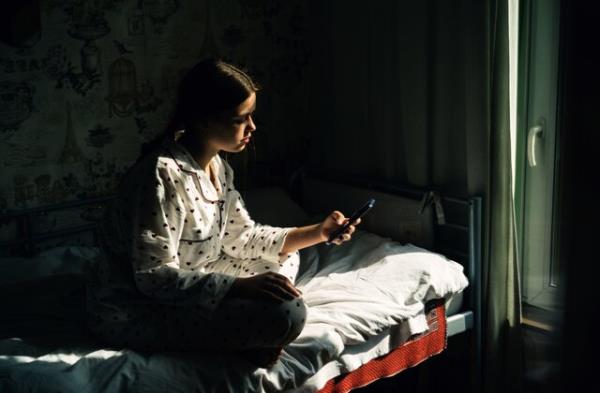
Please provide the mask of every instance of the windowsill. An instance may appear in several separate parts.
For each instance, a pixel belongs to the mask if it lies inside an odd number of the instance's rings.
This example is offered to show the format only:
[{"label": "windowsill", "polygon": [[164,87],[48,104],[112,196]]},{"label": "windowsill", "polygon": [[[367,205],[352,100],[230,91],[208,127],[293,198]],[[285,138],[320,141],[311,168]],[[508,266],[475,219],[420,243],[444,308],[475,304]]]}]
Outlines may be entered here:
[{"label": "windowsill", "polygon": [[544,323],[531,319],[524,317],[523,316],[521,323],[523,325],[527,327],[549,333],[554,331],[554,327],[551,325]]},{"label": "windowsill", "polygon": [[557,329],[560,313],[559,311],[550,311],[524,303],[522,304],[522,325],[543,332],[549,333],[553,332]]}]

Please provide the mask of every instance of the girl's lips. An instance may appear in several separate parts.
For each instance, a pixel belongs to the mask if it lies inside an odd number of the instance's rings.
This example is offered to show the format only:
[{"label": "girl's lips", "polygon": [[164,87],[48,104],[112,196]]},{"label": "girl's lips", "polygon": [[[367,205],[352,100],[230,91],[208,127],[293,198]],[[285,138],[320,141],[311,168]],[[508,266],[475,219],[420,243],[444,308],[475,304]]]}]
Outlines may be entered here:
[{"label": "girl's lips", "polygon": [[251,137],[246,137],[248,138],[244,138],[242,141],[242,142],[247,143],[249,142]]}]

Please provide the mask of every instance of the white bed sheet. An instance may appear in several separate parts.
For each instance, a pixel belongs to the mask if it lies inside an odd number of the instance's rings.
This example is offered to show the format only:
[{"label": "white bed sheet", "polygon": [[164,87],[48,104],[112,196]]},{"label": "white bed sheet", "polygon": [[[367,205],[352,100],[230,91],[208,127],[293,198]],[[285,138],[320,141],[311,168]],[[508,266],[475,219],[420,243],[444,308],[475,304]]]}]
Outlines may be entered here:
[{"label": "white bed sheet", "polygon": [[460,293],[468,284],[459,264],[409,244],[404,245],[358,229],[351,241],[338,246],[321,245],[302,250],[303,269],[296,281],[309,308],[306,325],[301,335],[285,349],[279,362],[271,369],[253,369],[244,359],[221,353],[160,353],[148,354],[127,350],[113,350],[99,347],[85,333],[83,327],[83,273],[97,251],[89,248],[56,248],[35,259],[0,260],[0,293],[4,310],[0,332],[2,337],[12,333],[12,338],[0,339],[0,391],[41,392],[60,390],[66,392],[141,391],[258,392],[286,391],[295,392],[314,392],[335,376],[355,369],[372,359],[388,352],[412,335],[427,329],[422,306],[428,299]]}]

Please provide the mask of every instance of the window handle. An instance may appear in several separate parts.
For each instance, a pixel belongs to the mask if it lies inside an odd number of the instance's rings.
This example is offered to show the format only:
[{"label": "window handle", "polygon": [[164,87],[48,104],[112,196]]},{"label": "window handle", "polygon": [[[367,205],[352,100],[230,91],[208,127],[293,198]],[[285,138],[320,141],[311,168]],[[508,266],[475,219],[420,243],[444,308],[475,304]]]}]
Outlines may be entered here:
[{"label": "window handle", "polygon": [[527,142],[527,152],[528,162],[530,167],[534,167],[537,165],[536,154],[536,140],[543,135],[543,128],[541,125],[537,125],[530,128],[528,133]]}]

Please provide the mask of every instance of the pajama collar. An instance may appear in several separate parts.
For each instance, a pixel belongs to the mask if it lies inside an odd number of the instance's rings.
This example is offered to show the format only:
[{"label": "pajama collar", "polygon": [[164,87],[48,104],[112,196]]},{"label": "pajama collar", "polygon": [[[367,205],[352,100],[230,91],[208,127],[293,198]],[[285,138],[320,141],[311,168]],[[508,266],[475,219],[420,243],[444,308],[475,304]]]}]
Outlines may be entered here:
[{"label": "pajama collar", "polygon": [[207,201],[215,201],[220,200],[226,186],[226,175],[219,155],[214,156],[209,164],[212,168],[217,177],[220,190],[217,190],[212,182],[208,173],[203,169],[200,166],[185,147],[174,141],[167,141],[164,148],[173,159],[179,170],[184,173],[197,177],[200,186],[201,192]]}]

